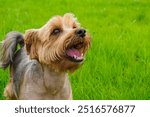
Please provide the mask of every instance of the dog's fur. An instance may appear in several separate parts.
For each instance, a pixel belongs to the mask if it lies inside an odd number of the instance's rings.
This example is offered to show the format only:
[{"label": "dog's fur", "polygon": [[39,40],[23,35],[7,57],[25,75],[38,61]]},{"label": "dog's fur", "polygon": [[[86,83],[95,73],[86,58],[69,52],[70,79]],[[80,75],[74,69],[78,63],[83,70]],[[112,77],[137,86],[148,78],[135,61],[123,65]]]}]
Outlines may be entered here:
[{"label": "dog's fur", "polygon": [[[72,99],[72,92],[68,77],[68,72],[72,72],[76,70],[83,62],[83,58],[90,45],[90,36],[86,33],[84,29],[80,28],[80,24],[77,21],[72,14],[68,13],[63,16],[64,17],[58,16],[54,17],[47,22],[44,26],[39,29],[31,29],[26,31],[24,35],[17,32],[12,32],[8,33],[5,39],[2,44],[1,63],[1,67],[5,69],[9,66],[10,70],[10,80],[8,84],[5,89],[4,94],[7,99]],[[20,45],[20,48],[17,46]]]}]

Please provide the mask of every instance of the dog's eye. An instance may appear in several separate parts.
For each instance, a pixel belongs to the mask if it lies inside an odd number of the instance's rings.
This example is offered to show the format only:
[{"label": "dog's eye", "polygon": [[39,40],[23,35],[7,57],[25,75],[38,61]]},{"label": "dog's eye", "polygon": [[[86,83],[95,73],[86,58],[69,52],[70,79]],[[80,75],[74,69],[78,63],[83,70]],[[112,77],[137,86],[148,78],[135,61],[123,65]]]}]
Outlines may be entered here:
[{"label": "dog's eye", "polygon": [[53,30],[52,34],[57,34],[61,32],[61,30],[57,28]]},{"label": "dog's eye", "polygon": [[73,29],[77,28],[75,27],[77,26],[73,26]]}]

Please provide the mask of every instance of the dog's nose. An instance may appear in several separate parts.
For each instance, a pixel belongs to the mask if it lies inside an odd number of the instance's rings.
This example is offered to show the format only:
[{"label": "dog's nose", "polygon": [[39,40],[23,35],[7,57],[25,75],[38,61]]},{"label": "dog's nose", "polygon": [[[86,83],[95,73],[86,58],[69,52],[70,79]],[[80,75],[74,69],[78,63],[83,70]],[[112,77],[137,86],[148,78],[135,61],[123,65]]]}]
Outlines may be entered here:
[{"label": "dog's nose", "polygon": [[86,30],[82,29],[78,29],[77,28],[76,33],[78,36],[83,38],[84,37],[85,37]]}]

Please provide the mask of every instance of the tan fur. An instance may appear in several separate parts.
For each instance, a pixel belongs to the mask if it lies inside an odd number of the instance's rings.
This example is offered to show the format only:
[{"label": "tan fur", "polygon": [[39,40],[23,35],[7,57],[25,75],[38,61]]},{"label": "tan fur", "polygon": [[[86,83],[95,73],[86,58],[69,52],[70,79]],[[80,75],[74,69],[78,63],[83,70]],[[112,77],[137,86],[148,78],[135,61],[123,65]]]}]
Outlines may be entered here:
[{"label": "tan fur", "polygon": [[[15,99],[72,99],[72,92],[71,87],[69,81],[67,72],[73,72],[80,67],[83,62],[80,63],[71,61],[67,58],[65,54],[68,48],[72,47],[74,45],[82,42],[83,43],[78,46],[82,46],[77,49],[85,56],[86,53],[89,48],[90,44],[90,36],[86,33],[84,37],[82,38],[78,36],[75,32],[79,29],[81,28],[79,23],[73,14],[68,13],[63,16],[64,17],[58,16],[54,17],[49,20],[45,25],[38,29],[31,29],[26,31],[24,35],[24,41],[25,45],[21,53],[24,53],[21,55],[15,55],[23,59],[18,66],[16,61],[9,65],[11,65],[14,69],[13,65],[14,66],[20,67],[21,64],[25,66],[29,61],[31,64],[30,66],[29,63],[27,68],[23,71],[23,75],[21,75],[21,80],[17,82],[15,87],[17,87],[16,89],[12,88],[13,83],[11,80],[10,82],[7,86],[5,90],[5,96],[9,98],[10,99],[14,99],[14,95],[15,95]],[[58,29],[62,31],[59,34],[55,35],[53,33],[54,29]],[[17,79],[17,76],[13,75],[13,79]],[[4,58],[8,54],[4,52]],[[16,72],[11,71],[13,73],[17,73],[15,74],[19,73],[15,71]]]},{"label": "tan fur", "polygon": [[10,80],[6,87],[4,91],[4,96],[8,99],[16,99],[14,94],[13,91],[12,86],[13,84],[11,80]]}]

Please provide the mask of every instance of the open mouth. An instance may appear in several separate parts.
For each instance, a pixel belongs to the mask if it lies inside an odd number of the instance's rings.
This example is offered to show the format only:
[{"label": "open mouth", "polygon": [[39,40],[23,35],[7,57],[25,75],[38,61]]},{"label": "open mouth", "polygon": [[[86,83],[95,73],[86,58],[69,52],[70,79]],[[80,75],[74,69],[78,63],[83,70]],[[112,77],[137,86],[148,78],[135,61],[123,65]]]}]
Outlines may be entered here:
[{"label": "open mouth", "polygon": [[82,62],[84,60],[83,53],[82,53],[78,50],[81,49],[83,45],[83,43],[81,42],[72,46],[68,49],[67,48],[66,54],[67,58],[71,61],[76,62]]}]

